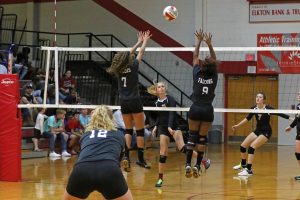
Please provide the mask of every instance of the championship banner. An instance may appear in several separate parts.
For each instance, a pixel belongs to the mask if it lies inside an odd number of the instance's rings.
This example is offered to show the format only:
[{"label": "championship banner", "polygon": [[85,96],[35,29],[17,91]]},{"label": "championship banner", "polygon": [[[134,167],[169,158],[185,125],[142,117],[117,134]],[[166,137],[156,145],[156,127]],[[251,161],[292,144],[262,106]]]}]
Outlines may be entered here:
[{"label": "championship banner", "polygon": [[[291,74],[300,74],[300,51],[258,51],[257,54],[257,74],[272,74],[276,73]],[[300,33],[280,33],[276,34],[257,34],[257,47],[286,47],[290,46],[295,47],[300,47]]]}]

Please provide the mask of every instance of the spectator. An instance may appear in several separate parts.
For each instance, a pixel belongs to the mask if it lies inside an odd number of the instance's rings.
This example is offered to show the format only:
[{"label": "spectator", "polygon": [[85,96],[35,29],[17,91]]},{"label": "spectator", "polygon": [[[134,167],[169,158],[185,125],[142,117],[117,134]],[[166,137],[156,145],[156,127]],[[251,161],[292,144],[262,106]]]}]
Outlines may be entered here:
[{"label": "spectator", "polygon": [[63,101],[64,103],[69,104],[75,104],[79,103],[79,99],[80,99],[78,95],[77,94],[76,90],[75,89],[71,89],[71,90],[70,94],[66,96],[66,97]]},{"label": "spectator", "polygon": [[[25,86],[25,90],[24,94],[21,99],[21,104],[36,104],[38,103],[36,99],[32,94],[33,91],[33,87],[32,83],[30,83]],[[31,108],[25,108],[23,109],[22,110],[22,116],[24,120],[23,122],[25,122],[24,124],[28,123],[27,124],[27,125],[32,126],[34,125],[33,118],[33,109]]]},{"label": "spectator", "polygon": [[36,123],[34,129],[34,137],[32,139],[34,146],[33,152],[34,151],[38,152],[41,151],[43,150],[38,147],[38,142],[41,137],[41,136],[43,132],[43,128],[44,120],[48,118],[47,117],[45,114],[46,110],[46,108],[41,108],[40,107],[39,112],[37,116]]},{"label": "spectator", "polygon": [[76,155],[78,150],[79,150],[79,141],[83,133],[83,129],[81,125],[79,120],[79,116],[80,112],[76,111],[75,111],[71,117],[71,118],[67,123],[66,130],[69,135],[69,136],[71,140],[69,144],[69,148],[71,149],[71,154]]},{"label": "spectator", "polygon": [[79,115],[79,119],[80,123],[83,128],[84,131],[87,126],[90,120],[90,115],[88,115],[88,110],[86,109],[81,109],[80,113],[82,114]]},{"label": "spectator", "polygon": [[[67,143],[68,135],[63,131],[65,131],[64,127],[64,123],[63,121],[65,117],[66,111],[61,109],[57,109],[56,111],[56,115],[51,116],[44,122],[43,131],[43,136],[47,138],[50,138],[50,150],[49,157],[58,157],[62,156],[67,157],[71,156],[67,151]],[[57,136],[59,136],[61,140],[62,155],[55,152],[55,143]]]},{"label": "spectator", "polygon": [[49,71],[48,84],[51,85],[49,84],[54,84],[55,82],[55,75],[54,77],[55,68],[53,67],[51,67]]},{"label": "spectator", "polygon": [[60,81],[59,85],[60,91],[60,99],[64,100],[66,96],[70,94],[70,90],[75,88],[75,80],[73,78],[70,70],[69,70],[67,71],[66,71],[63,77]]},{"label": "spectator", "polygon": [[0,74],[7,74],[7,69],[4,65],[0,64]]}]

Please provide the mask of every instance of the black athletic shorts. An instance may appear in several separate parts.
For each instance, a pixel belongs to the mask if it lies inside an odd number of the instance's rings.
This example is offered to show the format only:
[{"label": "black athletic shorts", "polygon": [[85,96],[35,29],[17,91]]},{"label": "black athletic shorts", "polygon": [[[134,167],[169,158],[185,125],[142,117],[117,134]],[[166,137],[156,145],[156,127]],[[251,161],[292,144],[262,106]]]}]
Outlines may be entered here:
[{"label": "black athletic shorts", "polygon": [[209,122],[213,122],[214,118],[214,110],[212,104],[208,103],[202,103],[195,104],[194,102],[190,108],[188,115],[188,118],[192,120],[201,121]]},{"label": "black athletic shorts", "polygon": [[269,140],[272,135],[272,130],[267,130],[257,129],[252,132],[254,132],[256,136],[263,135],[267,138],[268,138]]},{"label": "black athletic shorts", "polygon": [[120,100],[121,108],[121,110],[122,114],[140,113],[143,112],[143,105],[140,98],[135,98],[137,99],[125,100]]},{"label": "black athletic shorts", "polygon": [[33,138],[40,139],[41,137],[41,131],[35,128],[34,129],[34,134]]},{"label": "black athletic shorts", "polygon": [[169,137],[171,140],[173,138],[171,134],[170,134],[168,130],[168,126],[164,126],[158,125],[157,128],[157,133],[160,135],[165,135]]},{"label": "black athletic shorts", "polygon": [[84,199],[88,197],[90,193],[96,190],[102,194],[106,199],[114,199],[123,196],[128,191],[128,187],[120,168],[116,162],[108,160],[103,160],[105,161],[79,163],[75,165],[71,174],[69,178],[66,190],[71,195],[78,198]]},{"label": "black athletic shorts", "polygon": [[296,138],[294,139],[299,140],[300,140],[300,129],[299,131],[297,127],[297,131]]}]

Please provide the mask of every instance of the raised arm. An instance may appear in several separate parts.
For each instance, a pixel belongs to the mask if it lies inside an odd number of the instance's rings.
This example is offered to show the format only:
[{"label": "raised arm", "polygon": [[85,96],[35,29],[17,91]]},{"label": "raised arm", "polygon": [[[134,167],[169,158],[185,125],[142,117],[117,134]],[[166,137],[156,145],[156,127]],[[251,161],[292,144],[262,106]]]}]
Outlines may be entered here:
[{"label": "raised arm", "polygon": [[199,53],[201,42],[203,41],[204,33],[203,35],[203,31],[201,28],[198,33],[198,31],[195,32],[195,37],[196,35],[197,40],[194,52],[193,53],[193,66],[195,65],[199,65]]},{"label": "raised arm", "polygon": [[208,46],[210,53],[211,58],[215,59],[216,61],[216,55],[212,45],[212,34],[210,33],[206,34],[205,32],[204,36],[204,40]]},{"label": "raised arm", "polygon": [[148,41],[152,36],[149,30],[145,32],[141,35],[143,35],[142,40],[143,42],[138,54],[136,58],[139,62],[142,60],[143,55],[145,51],[146,46]]},{"label": "raised arm", "polygon": [[137,34],[138,41],[137,42],[131,49],[130,52],[130,54],[134,54],[136,50],[141,44],[143,41],[143,32],[141,31],[140,30]]}]

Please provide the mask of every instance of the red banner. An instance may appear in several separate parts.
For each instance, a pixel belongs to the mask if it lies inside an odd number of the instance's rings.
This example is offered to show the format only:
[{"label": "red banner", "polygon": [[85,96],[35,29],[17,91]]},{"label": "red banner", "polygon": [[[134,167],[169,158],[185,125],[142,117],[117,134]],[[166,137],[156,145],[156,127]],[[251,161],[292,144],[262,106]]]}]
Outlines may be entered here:
[{"label": "red banner", "polygon": [[[300,73],[300,51],[259,51],[257,54],[257,73],[264,74],[277,73],[292,74],[296,74]],[[298,46],[300,50],[300,33],[281,33],[277,34],[257,34],[257,47],[281,47],[294,46],[292,47]]]}]

